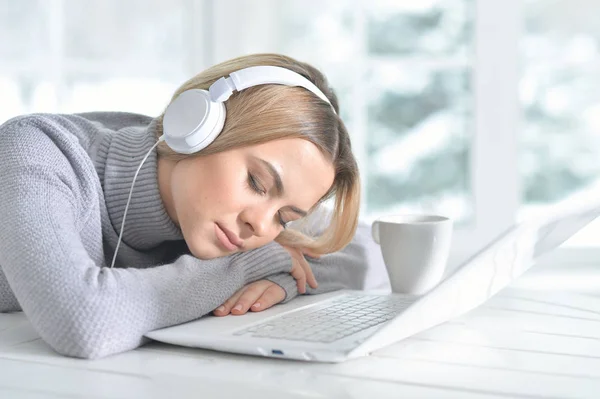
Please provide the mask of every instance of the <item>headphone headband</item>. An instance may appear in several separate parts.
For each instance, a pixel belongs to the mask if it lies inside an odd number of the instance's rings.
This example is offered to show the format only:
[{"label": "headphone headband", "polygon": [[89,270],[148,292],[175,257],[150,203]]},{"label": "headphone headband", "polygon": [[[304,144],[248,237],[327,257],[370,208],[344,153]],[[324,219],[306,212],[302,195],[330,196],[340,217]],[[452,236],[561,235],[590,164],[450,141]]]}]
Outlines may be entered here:
[{"label": "headphone headband", "polygon": [[295,72],[285,68],[273,66],[255,66],[246,68],[233,72],[227,77],[222,77],[213,83],[209,89],[212,101],[219,102],[224,102],[232,95],[234,90],[240,91],[250,87],[266,84],[278,84],[290,86],[300,86],[310,91],[331,106],[335,114],[335,111],[329,100],[317,86],[301,75]]}]

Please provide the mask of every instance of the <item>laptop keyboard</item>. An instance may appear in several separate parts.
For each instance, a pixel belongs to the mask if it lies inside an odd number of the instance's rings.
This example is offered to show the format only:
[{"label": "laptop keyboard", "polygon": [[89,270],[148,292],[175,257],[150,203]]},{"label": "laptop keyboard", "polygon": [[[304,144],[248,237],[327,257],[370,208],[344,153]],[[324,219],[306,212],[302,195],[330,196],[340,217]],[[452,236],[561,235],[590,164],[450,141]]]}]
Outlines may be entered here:
[{"label": "laptop keyboard", "polygon": [[339,297],[327,303],[291,312],[264,322],[236,332],[234,335],[250,334],[254,337],[294,340],[329,343],[383,323],[395,317],[415,301],[418,297],[401,297],[374,295],[358,295],[348,294]]}]

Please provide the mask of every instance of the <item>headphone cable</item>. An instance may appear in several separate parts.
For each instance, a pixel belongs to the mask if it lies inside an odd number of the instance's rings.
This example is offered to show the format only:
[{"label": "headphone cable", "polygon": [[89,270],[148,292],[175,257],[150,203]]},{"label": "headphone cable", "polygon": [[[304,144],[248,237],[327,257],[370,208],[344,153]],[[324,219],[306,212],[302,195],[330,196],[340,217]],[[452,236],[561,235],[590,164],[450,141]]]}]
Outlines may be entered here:
[{"label": "headphone cable", "polygon": [[160,142],[164,141],[164,135],[161,135],[158,140],[147,153],[138,168],[134,176],[126,206],[124,213],[119,236],[117,244],[113,258],[110,268],[114,268],[113,267],[115,263],[119,247],[121,242],[127,213],[130,202],[132,195],[135,182],[138,174],[147,158]]}]

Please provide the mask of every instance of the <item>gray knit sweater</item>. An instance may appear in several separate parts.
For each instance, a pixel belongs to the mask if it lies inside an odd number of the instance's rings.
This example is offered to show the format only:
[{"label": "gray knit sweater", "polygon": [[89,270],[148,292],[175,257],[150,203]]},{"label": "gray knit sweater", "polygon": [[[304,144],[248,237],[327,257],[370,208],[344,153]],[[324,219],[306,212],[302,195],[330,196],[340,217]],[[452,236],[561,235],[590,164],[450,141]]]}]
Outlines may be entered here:
[{"label": "gray knit sweater", "polygon": [[[247,283],[266,278],[284,287],[287,302],[298,294],[291,274],[291,257],[275,242],[251,251],[211,260],[199,260],[191,255],[180,231],[166,213],[158,190],[156,149],[151,153],[138,175],[115,267],[108,267],[113,256],[133,176],[142,159],[155,142],[156,120],[143,115],[111,112],[76,114],[32,114],[11,119],[0,127],[0,312],[23,311],[43,340],[60,354],[84,358],[98,358],[135,348],[149,341],[143,334],[152,330],[193,320],[209,313]],[[343,288],[361,288],[366,266],[364,251],[354,242],[341,251],[310,262],[320,286],[309,293],[318,293]]]}]

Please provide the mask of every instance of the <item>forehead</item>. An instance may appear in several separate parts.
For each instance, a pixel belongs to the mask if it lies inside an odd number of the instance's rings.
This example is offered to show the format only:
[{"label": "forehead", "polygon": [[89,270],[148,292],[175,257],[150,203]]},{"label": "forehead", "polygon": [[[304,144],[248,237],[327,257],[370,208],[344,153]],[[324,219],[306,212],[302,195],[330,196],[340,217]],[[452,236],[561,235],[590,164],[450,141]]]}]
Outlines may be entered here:
[{"label": "forehead", "polygon": [[246,148],[249,156],[263,159],[271,163],[281,176],[285,191],[285,197],[294,200],[294,205],[310,208],[327,192],[333,183],[334,173],[333,165],[325,157],[318,147],[309,141],[297,138],[272,141],[262,144]]}]

